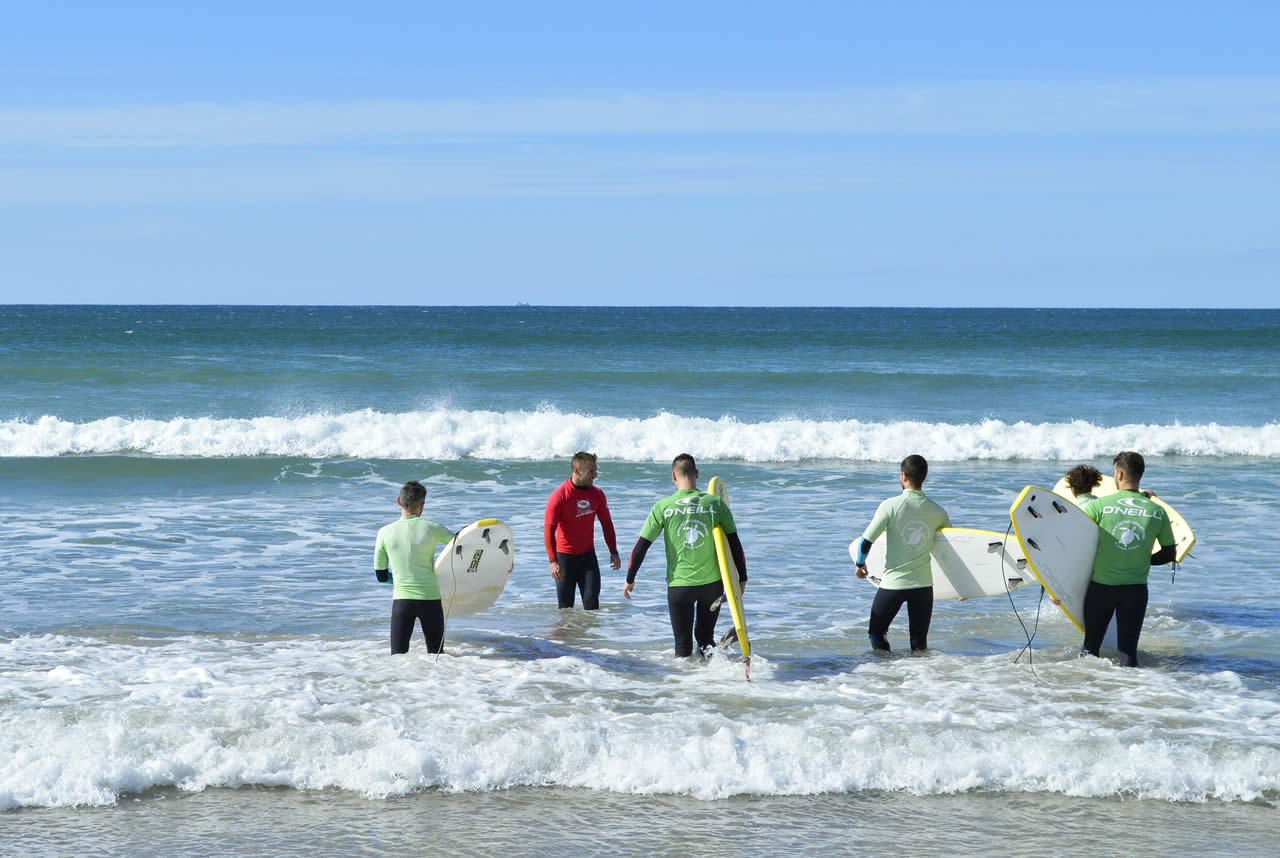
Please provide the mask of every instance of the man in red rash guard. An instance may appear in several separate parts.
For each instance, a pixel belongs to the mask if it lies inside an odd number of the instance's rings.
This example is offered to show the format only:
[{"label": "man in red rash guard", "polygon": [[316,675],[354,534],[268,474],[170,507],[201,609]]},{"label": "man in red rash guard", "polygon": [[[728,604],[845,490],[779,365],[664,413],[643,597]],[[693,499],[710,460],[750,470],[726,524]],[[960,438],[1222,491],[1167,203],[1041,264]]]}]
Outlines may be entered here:
[{"label": "man in red rash guard", "polygon": [[556,584],[559,608],[573,608],[575,600],[575,588],[581,591],[584,610],[598,610],[601,576],[594,544],[594,524],[598,515],[603,536],[610,552],[610,568],[620,570],[621,562],[616,545],[615,533],[604,492],[593,486],[597,473],[597,456],[581,451],[572,456],[572,475],[548,497],[544,519],[544,540],[550,563],[550,573]]}]

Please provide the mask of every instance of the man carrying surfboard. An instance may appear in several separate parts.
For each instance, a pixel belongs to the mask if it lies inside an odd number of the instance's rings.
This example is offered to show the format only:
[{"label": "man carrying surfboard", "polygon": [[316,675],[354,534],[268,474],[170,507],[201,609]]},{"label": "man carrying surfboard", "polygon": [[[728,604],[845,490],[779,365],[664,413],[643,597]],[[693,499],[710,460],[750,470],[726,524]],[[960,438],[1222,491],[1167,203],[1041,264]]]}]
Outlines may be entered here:
[{"label": "man carrying surfboard", "polygon": [[393,597],[390,636],[391,654],[407,654],[416,621],[420,622],[430,653],[441,652],[444,633],[444,616],[434,562],[437,545],[448,542],[454,534],[440,524],[421,518],[427,492],[419,481],[408,481],[402,487],[396,501],[402,512],[399,520],[378,530],[375,548],[375,575],[379,582],[393,581]]},{"label": "man carrying surfboard", "polygon": [[[1148,601],[1148,579],[1151,566],[1167,564],[1175,560],[1177,550],[1170,520],[1160,505],[1140,490],[1139,485],[1145,469],[1144,459],[1138,452],[1126,451],[1116,455],[1113,461],[1117,492],[1091,501],[1084,508],[1084,513],[1098,525],[1098,542],[1091,579],[1083,603],[1084,651],[1097,656],[1111,620],[1115,616],[1117,647],[1131,667],[1138,666],[1137,647]],[[1157,540],[1162,548],[1153,554],[1152,549]]]},{"label": "man carrying surfboard", "polygon": [[891,648],[886,636],[890,625],[905,602],[908,609],[910,646],[912,651],[925,651],[933,604],[933,582],[930,556],[938,529],[952,526],[949,517],[943,508],[925,496],[922,486],[928,471],[927,460],[913,453],[905,458],[900,465],[901,495],[882,501],[865,531],[855,560],[857,577],[864,578],[868,575],[866,560],[874,541],[882,534],[886,534],[886,569],[872,604],[869,625],[869,635],[873,649],[887,651]]},{"label": "man carrying surfboard", "polygon": [[716,495],[697,490],[698,471],[693,457],[686,453],[675,457],[672,467],[672,477],[677,492],[653,505],[631,554],[623,595],[630,600],[637,574],[649,548],[659,535],[663,536],[666,557],[669,611],[676,657],[693,656],[695,641],[700,655],[715,644],[715,628],[724,591],[713,535],[715,526],[723,527],[741,584],[745,587],[747,573],[744,553],[728,505]]},{"label": "man carrying surfboard", "polygon": [[615,532],[604,492],[593,485],[598,473],[596,454],[580,451],[572,457],[571,476],[548,496],[544,514],[544,541],[550,564],[550,573],[555,582],[559,608],[573,608],[575,600],[575,589],[581,592],[584,610],[598,610],[601,584],[601,575],[594,542],[594,527],[597,516],[610,554],[610,567],[616,571],[622,564],[616,546]]}]

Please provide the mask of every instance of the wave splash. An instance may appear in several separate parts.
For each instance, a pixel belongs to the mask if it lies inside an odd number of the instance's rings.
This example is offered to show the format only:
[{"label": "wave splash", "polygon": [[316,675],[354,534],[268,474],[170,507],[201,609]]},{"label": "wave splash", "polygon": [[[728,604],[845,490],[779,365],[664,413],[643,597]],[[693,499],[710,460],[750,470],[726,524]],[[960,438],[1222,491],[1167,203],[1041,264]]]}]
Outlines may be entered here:
[{"label": "wave splash", "polygon": [[789,418],[745,423],[729,415],[718,418],[688,417],[665,412],[642,418],[590,415],[549,410],[505,411],[439,409],[388,414],[371,410],[294,417],[133,419],[119,416],[78,423],[47,415],[36,420],[0,420],[0,457],[39,457],[122,454],[188,458],[269,457],[454,460],[463,458],[538,461],[566,457],[584,448],[612,461],[665,462],[676,452],[689,451],[700,459],[770,463],[813,461],[897,461],[910,450],[933,460],[1084,460],[1113,455],[1117,449],[1138,449],[1148,456],[1186,456],[1280,458],[1280,422],[1256,426],[1131,424],[1103,427],[1083,421],[1040,423],[987,420],[972,423],[882,422]]}]

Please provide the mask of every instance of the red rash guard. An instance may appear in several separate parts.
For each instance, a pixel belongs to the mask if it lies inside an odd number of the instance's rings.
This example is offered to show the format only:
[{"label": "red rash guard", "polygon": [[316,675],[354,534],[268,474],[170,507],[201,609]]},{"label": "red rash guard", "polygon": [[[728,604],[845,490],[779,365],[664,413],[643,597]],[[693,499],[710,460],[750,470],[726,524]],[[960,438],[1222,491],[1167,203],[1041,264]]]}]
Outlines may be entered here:
[{"label": "red rash guard", "polygon": [[594,523],[598,515],[603,536],[611,554],[617,553],[615,534],[604,492],[593,486],[586,489],[578,489],[569,478],[548,497],[544,517],[544,538],[549,561],[556,562],[556,551],[567,554],[583,554],[594,550]]}]

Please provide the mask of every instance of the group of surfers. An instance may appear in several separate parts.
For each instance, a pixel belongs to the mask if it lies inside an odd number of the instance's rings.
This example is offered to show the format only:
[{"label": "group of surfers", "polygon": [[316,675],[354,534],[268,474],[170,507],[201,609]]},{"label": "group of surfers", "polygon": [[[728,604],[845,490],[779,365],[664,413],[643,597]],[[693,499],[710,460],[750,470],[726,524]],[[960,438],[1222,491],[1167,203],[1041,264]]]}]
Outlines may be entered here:
[{"label": "group of surfers", "polygon": [[[1129,666],[1137,666],[1137,647],[1148,599],[1147,580],[1151,566],[1173,562],[1176,550],[1170,522],[1162,507],[1138,487],[1146,467],[1141,454],[1126,450],[1113,458],[1116,493],[1096,498],[1092,491],[1101,481],[1101,472],[1089,465],[1076,466],[1066,475],[1078,505],[1098,526],[1098,546],[1083,609],[1085,634],[1082,652],[1097,656],[1109,624],[1115,618],[1118,648]],[[671,476],[676,491],[653,504],[630,555],[623,595],[630,600],[649,547],[662,536],[665,551],[668,604],[676,657],[704,656],[715,646],[715,629],[725,590],[712,537],[715,527],[722,527],[743,588],[747,582],[747,563],[729,505],[717,495],[698,490],[698,470],[693,456],[683,452],[672,461]],[[898,470],[902,493],[881,502],[861,537],[855,559],[857,578],[867,577],[866,559],[876,538],[886,538],[886,568],[871,606],[868,633],[873,650],[889,651],[888,629],[904,604],[907,608],[911,651],[925,651],[933,604],[931,552],[937,530],[952,526],[946,511],[922,491],[929,465],[920,454],[904,457]],[[404,483],[396,500],[402,517],[378,530],[374,562],[376,578],[394,583],[390,638],[392,654],[407,653],[415,624],[420,623],[430,652],[440,652],[444,639],[444,614],[434,568],[435,547],[453,537],[448,528],[422,517],[427,490],[418,481]],[[605,493],[594,484],[599,471],[595,454],[578,451],[571,460],[571,475],[548,496],[544,517],[544,542],[560,608],[573,608],[578,594],[586,610],[598,609],[602,576],[593,540],[598,520],[613,570],[622,568]]]}]

